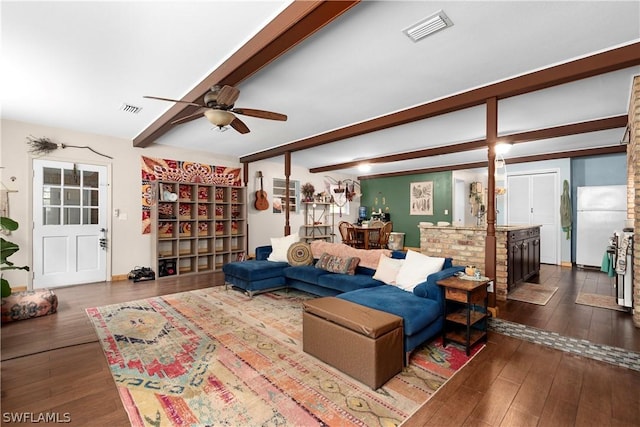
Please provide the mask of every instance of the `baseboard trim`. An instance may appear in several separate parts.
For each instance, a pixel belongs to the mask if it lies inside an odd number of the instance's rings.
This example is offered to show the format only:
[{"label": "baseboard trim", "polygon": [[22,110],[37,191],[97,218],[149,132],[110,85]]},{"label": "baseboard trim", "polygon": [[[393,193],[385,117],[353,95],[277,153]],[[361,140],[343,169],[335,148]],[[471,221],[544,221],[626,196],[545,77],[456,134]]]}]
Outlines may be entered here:
[{"label": "baseboard trim", "polygon": [[570,262],[562,261],[560,265],[561,267],[566,268],[572,268],[573,266],[574,265]]},{"label": "baseboard trim", "polygon": [[112,282],[117,281],[123,281],[128,280],[128,276],[127,274],[124,274],[120,275],[115,275],[111,276],[111,280]]}]

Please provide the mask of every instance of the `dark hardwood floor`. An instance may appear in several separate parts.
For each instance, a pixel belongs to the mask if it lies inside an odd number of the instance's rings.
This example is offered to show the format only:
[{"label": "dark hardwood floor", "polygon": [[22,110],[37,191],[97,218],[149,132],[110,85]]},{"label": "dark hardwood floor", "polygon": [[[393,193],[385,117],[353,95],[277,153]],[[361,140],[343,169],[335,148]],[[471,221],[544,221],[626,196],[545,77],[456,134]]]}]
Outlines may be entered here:
[{"label": "dark hardwood floor", "polygon": [[[461,370],[406,422],[405,426],[465,426],[470,425],[499,426],[640,426],[640,373],[517,339],[490,332],[486,348]],[[58,314],[1,325],[1,383],[2,425],[9,425],[7,416],[20,413],[38,414],[57,413],[61,419],[68,413],[72,426],[128,425],[128,420],[92,326],[84,312],[85,308],[223,284],[222,274],[212,274],[137,283],[128,282],[100,283],[55,289],[59,299]],[[537,282],[560,287],[547,306],[508,301],[499,303],[499,317],[524,324],[599,343],[640,351],[640,329],[633,327],[631,316],[626,313],[574,304],[578,290],[613,295],[611,280],[601,272],[544,266]]]},{"label": "dark hardwood floor", "polygon": [[556,266],[542,265],[540,275],[529,282],[558,287],[558,291],[546,305],[542,306],[511,301],[498,302],[498,317],[503,319],[576,338],[588,340],[595,343],[608,345],[640,352],[640,328],[634,327],[630,313],[575,304],[578,292],[583,292],[614,296],[615,292],[613,279],[598,270],[561,268]]}]

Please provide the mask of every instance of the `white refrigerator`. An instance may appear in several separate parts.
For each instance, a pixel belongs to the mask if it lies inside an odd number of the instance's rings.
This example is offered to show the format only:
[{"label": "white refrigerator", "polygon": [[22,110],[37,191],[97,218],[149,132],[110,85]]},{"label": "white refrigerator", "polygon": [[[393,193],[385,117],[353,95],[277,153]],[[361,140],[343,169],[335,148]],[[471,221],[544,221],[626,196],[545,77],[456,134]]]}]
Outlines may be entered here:
[{"label": "white refrigerator", "polygon": [[581,266],[587,266],[600,267],[609,242],[615,231],[619,232],[624,228],[627,217],[627,190],[625,185],[612,185],[608,186],[589,186],[577,188],[576,256],[576,265]]}]

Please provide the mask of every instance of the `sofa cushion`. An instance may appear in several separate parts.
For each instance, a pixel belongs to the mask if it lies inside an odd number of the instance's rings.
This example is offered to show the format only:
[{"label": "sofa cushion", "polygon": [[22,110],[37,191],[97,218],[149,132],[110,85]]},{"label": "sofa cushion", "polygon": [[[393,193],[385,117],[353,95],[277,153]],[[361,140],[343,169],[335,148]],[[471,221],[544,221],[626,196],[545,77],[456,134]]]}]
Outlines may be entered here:
[{"label": "sofa cushion", "polygon": [[310,243],[313,256],[317,259],[325,252],[331,255],[335,255],[343,257],[357,257],[361,259],[359,265],[365,267],[372,269],[376,269],[379,260],[380,254],[384,254],[390,256],[392,251],[387,249],[371,249],[367,250],[354,248],[342,243],[333,243],[319,240],[315,240]]},{"label": "sofa cushion", "polygon": [[444,258],[426,256],[418,252],[409,250],[407,253],[405,260],[398,273],[396,279],[396,285],[401,288],[407,291],[412,291],[415,286],[426,280],[429,275],[441,271],[444,263]]},{"label": "sofa cushion", "polygon": [[374,279],[368,275],[347,275],[336,273],[330,273],[330,274],[319,276],[317,284],[323,287],[336,290],[342,292],[347,292],[358,289],[373,287],[384,286],[384,283]]},{"label": "sofa cushion", "polygon": [[288,250],[287,255],[287,260],[290,265],[295,266],[309,265],[313,263],[313,258],[309,244],[305,242],[296,242],[291,245]]},{"label": "sofa cushion", "polygon": [[249,261],[234,262],[228,263],[223,266],[223,272],[227,275],[237,277],[244,280],[250,281],[261,280],[269,278],[278,277],[283,275],[283,270],[290,265],[285,262],[275,262],[264,260],[247,260]]},{"label": "sofa cushion", "polygon": [[330,272],[351,275],[355,275],[355,270],[360,260],[358,257],[342,257],[335,255],[331,255],[327,253],[323,253],[319,258],[315,265],[316,268],[319,268]]},{"label": "sofa cushion", "polygon": [[404,334],[409,336],[419,332],[428,326],[444,314],[437,301],[426,298],[418,297],[412,293],[393,286],[381,286],[373,288],[365,288],[343,293],[336,297],[402,317],[404,322]]},{"label": "sofa cushion", "polygon": [[290,266],[284,269],[283,273],[286,278],[291,279],[297,280],[313,284],[318,284],[319,277],[331,273],[327,271],[322,269],[316,268],[312,265],[308,266],[296,266],[294,267]]},{"label": "sofa cushion", "polygon": [[381,255],[375,274],[373,276],[374,279],[379,280],[387,284],[396,284],[396,280],[398,273],[404,262],[404,259],[396,259]]},{"label": "sofa cushion", "polygon": [[277,262],[287,262],[287,255],[289,247],[300,240],[298,233],[295,233],[290,235],[278,238],[271,238],[272,251],[266,260]]}]

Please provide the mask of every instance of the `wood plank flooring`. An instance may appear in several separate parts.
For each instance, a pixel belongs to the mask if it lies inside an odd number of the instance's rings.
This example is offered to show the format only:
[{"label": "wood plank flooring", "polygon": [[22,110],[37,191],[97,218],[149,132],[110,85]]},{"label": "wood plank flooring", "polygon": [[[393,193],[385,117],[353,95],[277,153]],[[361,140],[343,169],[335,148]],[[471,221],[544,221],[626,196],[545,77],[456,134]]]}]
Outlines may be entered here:
[{"label": "wood plank flooring", "polygon": [[[462,369],[403,425],[410,426],[462,426],[473,425],[496,426],[625,426],[640,425],[640,373],[610,365],[495,333],[490,332],[487,347]],[[1,400],[4,426],[9,424],[4,416],[25,412],[36,415],[43,413],[69,414],[71,425],[114,426],[128,425],[128,420],[92,326],[84,313],[85,308],[223,284],[222,274],[212,274],[137,283],[127,282],[102,283],[55,289],[59,299],[59,312],[54,315],[3,325],[1,329]],[[538,282],[559,287],[559,291],[546,306],[507,301],[499,304],[499,317],[567,335],[634,350],[640,352],[640,329],[634,328],[629,314],[573,304],[579,290],[611,295],[610,280],[602,273],[544,265]]]}]

